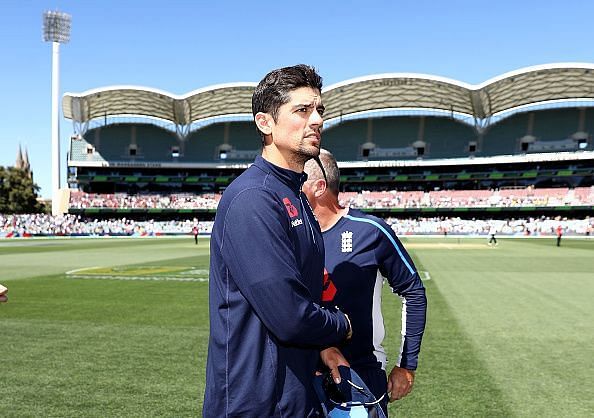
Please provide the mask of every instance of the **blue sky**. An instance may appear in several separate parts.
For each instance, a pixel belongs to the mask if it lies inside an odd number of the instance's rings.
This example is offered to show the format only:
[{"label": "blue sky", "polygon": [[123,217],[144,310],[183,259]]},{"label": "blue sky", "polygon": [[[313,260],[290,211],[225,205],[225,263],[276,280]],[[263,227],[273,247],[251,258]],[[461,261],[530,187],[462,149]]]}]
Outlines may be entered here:
[{"label": "blue sky", "polygon": [[[500,0],[491,2],[463,0],[368,1],[262,1],[118,0],[1,0],[0,51],[0,166],[14,165],[18,144],[28,149],[36,180],[44,197],[51,196],[51,45],[42,41],[42,13],[47,10],[60,10],[73,15],[71,42],[61,47],[61,92],[78,92],[111,85],[131,85],[146,86],[180,94],[213,84],[243,81],[259,81],[270,69],[303,62],[317,67],[327,85],[359,76],[392,72],[411,72],[437,75],[475,84],[506,72],[533,65],[557,62],[594,62],[594,0]],[[61,119],[62,187],[65,183],[65,156],[72,125],[69,120]]]}]

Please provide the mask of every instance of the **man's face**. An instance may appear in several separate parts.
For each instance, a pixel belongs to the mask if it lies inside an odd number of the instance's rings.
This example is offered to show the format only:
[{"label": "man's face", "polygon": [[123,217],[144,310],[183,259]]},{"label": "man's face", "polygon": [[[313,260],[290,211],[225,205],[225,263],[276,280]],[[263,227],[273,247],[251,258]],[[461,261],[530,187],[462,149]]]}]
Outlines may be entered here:
[{"label": "man's face", "polygon": [[321,134],[323,119],[324,106],[322,105],[320,93],[317,89],[302,87],[291,92],[289,101],[280,107],[276,122],[272,121],[272,138],[278,149],[290,159],[304,162],[312,157],[318,156],[321,144]]}]

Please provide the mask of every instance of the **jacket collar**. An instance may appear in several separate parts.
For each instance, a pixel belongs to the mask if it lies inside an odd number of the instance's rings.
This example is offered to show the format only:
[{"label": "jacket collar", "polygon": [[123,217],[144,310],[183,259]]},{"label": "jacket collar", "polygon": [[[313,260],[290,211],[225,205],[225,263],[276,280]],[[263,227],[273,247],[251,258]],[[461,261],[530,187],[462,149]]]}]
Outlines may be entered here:
[{"label": "jacket collar", "polygon": [[267,173],[271,174],[288,186],[297,193],[301,190],[301,186],[307,179],[307,174],[303,172],[301,174],[288,169],[282,168],[266,160],[259,154],[254,161],[254,165]]}]

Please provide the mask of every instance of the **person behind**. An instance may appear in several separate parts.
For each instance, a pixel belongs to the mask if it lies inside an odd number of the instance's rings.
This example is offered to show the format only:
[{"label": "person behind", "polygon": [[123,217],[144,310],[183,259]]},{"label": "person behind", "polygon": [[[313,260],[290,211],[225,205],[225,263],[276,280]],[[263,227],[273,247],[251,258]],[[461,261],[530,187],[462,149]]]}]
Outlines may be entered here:
[{"label": "person behind", "polygon": [[[320,359],[320,347],[335,345],[350,336],[350,322],[341,311],[321,308],[324,261],[324,245],[319,225],[300,189],[307,176],[302,172],[305,161],[319,154],[324,107],[321,99],[322,79],[311,66],[298,65],[270,71],[256,87],[252,100],[254,120],[262,138],[263,150],[253,164],[226,188],[219,203],[212,232],[210,247],[209,302],[210,327],[203,415],[210,417],[314,417],[319,406],[313,385],[313,378]],[[337,366],[345,364],[344,359],[334,348],[322,351],[322,361],[339,376]]]},{"label": "person behind", "polygon": [[[383,396],[381,407],[387,415],[386,391],[391,401],[400,399],[412,391],[426,319],[426,309],[427,303],[424,286],[410,257],[391,228],[381,219],[354,209],[342,207],[338,200],[340,175],[336,161],[330,152],[322,149],[318,161],[312,159],[304,166],[308,177],[303,189],[321,226],[325,248],[325,270],[323,302],[330,305],[338,305],[349,317],[355,331],[349,341],[341,343],[338,347],[352,367],[368,386],[378,400]],[[381,307],[381,290],[384,276],[393,290],[402,298],[402,343],[397,363],[387,378],[385,370],[387,359],[382,343],[385,333]]]},{"label": "person behind", "polygon": [[198,240],[199,230],[197,225],[194,225],[192,229],[192,233],[194,237],[195,245],[199,244],[198,243]]},{"label": "person behind", "polygon": [[498,245],[496,237],[497,230],[494,224],[491,224],[490,226],[489,233],[490,237],[488,243],[489,246],[493,245],[497,246]]},{"label": "person behind", "polygon": [[558,225],[556,229],[556,235],[557,237],[556,242],[556,246],[559,247],[560,247],[561,242],[563,233],[563,229],[561,225]]}]

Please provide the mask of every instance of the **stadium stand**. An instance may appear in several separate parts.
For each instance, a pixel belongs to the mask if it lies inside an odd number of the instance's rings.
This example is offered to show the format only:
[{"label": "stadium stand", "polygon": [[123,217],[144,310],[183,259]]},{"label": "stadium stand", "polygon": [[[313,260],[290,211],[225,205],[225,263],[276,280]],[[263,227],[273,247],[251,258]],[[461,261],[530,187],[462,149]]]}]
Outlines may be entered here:
[{"label": "stadium stand", "polygon": [[[462,217],[479,219],[543,217],[581,218],[594,215],[591,188],[594,184],[594,120],[594,64],[553,64],[514,71],[475,86],[441,77],[413,74],[388,74],[348,80],[328,87],[322,92],[326,108],[323,146],[334,153],[341,169],[342,197],[350,204],[385,217],[400,218]],[[212,221],[220,193],[248,166],[260,148],[260,139],[250,119],[253,82],[207,87],[180,97],[152,89],[113,87],[63,96],[64,115],[73,121],[77,135],[71,139],[68,166],[68,182],[71,190],[68,213],[103,220],[119,217],[141,221],[145,219]]]},{"label": "stadium stand", "polygon": [[223,161],[236,162],[251,162],[259,151],[261,141],[254,127],[253,123],[241,122],[225,123],[214,124],[198,130],[191,133],[186,141],[185,148],[185,152],[182,161],[189,162],[211,162],[215,161],[219,162]]},{"label": "stadium stand", "polygon": [[364,120],[350,120],[329,129],[323,130],[323,142],[325,147],[332,149],[338,161],[354,161],[359,159],[360,146],[366,142],[367,132],[367,127]]},{"label": "stadium stand", "polygon": [[477,134],[471,126],[464,124],[452,119],[432,117],[433,118],[426,118],[424,141],[428,144],[428,151],[427,156],[434,158],[445,158],[468,157],[477,153],[468,151],[470,142],[477,142]]},{"label": "stadium stand", "polygon": [[176,138],[168,131],[152,125],[138,124],[133,124],[120,124],[110,125],[93,129],[86,134],[85,139],[95,150],[102,160],[107,161],[172,161],[171,152],[172,148],[179,145]]},{"label": "stadium stand", "polygon": [[[591,125],[594,120],[594,112],[590,109],[581,107],[566,109],[548,109],[517,114],[496,123],[490,126],[483,140],[483,149],[484,155],[498,155],[515,153],[577,151],[591,147],[591,131],[585,131],[585,126]],[[584,133],[576,136],[579,133]]]},{"label": "stadium stand", "polygon": [[[451,190],[402,192],[394,190],[386,191],[342,192],[339,197],[343,205],[392,216],[397,211],[406,214],[438,210],[445,216],[452,216],[461,211],[473,212],[484,217],[492,217],[495,211],[514,211],[519,210],[540,213],[546,213],[552,210],[576,213],[584,213],[594,209],[594,187],[570,189],[565,188],[535,189],[531,187],[522,189],[496,190]],[[74,214],[108,217],[118,214],[129,216],[137,214],[148,214],[154,216],[177,214],[178,218],[187,218],[199,216],[203,219],[211,219],[216,210],[221,195],[217,193],[203,194],[146,194],[130,195],[125,193],[115,194],[97,194],[72,191],[70,195],[69,212]]]},{"label": "stadium stand", "polygon": [[202,195],[184,194],[158,195],[160,194],[144,195],[129,195],[124,193],[118,194],[89,194],[82,192],[72,192],[70,196],[70,208],[76,209],[97,208],[140,209],[170,208],[173,209],[216,209],[218,202],[220,198],[220,194],[206,194]]}]

